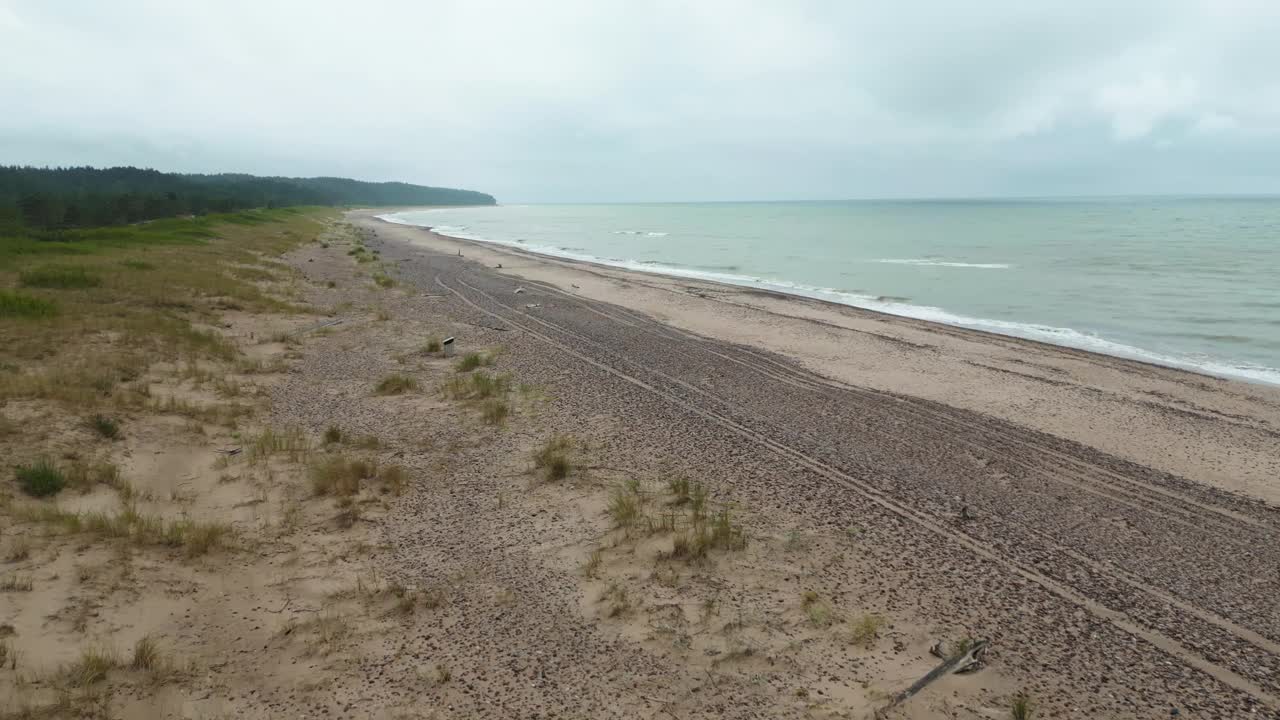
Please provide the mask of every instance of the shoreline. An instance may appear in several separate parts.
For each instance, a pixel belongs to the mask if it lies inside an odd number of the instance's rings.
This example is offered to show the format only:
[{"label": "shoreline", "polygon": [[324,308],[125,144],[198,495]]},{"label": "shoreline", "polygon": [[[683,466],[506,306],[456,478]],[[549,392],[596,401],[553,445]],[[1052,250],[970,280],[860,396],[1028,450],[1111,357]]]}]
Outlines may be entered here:
[{"label": "shoreline", "polygon": [[444,236],[418,226],[382,220],[378,210],[349,213],[386,235],[451,253],[460,251],[505,275],[552,284],[567,294],[613,303],[689,332],[782,355],[834,381],[932,401],[989,414],[1177,475],[1280,505],[1280,460],[1272,450],[1280,435],[1280,387],[1215,376],[1023,338],[944,324],[769,290],[641,272],[541,254],[509,246]]},{"label": "shoreline", "polygon": [[[742,282],[711,277],[704,271],[669,265],[654,265],[653,268],[572,255],[538,251],[510,243],[449,234],[432,226],[387,219],[387,215],[414,210],[429,210],[437,208],[398,208],[372,215],[375,219],[388,224],[422,229],[452,240],[477,246],[501,248],[522,255],[640,275],[650,275],[693,283],[768,293],[787,298],[811,301],[901,319],[1007,338],[1123,360],[1146,366],[1180,371],[1199,377],[1280,388],[1280,378],[1259,377],[1279,373],[1276,368],[1248,363],[1240,364],[1226,358],[1210,358],[1200,362],[1158,352],[1110,338],[1089,334],[1072,328],[1043,325],[1028,321],[1001,320],[963,315],[939,307],[901,303],[891,299],[866,298],[885,305],[901,304],[905,308],[902,313],[827,297],[844,295],[860,297],[857,293],[800,284],[785,280],[750,279],[745,275]],[[1034,330],[1077,335],[1117,349],[1114,353],[1089,347],[1084,343],[1057,342],[1032,336]],[[932,309],[955,320],[922,317],[918,313]],[[1002,323],[1014,326],[1009,333],[981,326]]]}]

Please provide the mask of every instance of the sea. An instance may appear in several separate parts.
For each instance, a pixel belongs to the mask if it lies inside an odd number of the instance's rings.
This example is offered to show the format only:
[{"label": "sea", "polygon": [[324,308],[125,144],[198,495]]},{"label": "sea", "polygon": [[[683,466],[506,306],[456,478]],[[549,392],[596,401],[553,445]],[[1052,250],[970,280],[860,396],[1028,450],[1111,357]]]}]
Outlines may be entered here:
[{"label": "sea", "polygon": [[502,205],[399,212],[383,217],[394,222],[431,227],[441,234],[638,271],[768,289],[903,316],[1031,339],[1220,376],[1280,385],[1280,198],[1161,198],[1149,198]]}]

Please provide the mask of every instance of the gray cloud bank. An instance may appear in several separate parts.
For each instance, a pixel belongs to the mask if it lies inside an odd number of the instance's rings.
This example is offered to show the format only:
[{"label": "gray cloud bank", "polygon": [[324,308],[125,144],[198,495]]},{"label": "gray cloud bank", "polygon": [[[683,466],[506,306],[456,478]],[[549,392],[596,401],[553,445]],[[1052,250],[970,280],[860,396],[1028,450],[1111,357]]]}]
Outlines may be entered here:
[{"label": "gray cloud bank", "polygon": [[0,163],[136,165],[172,170],[336,175],[471,187],[508,201],[697,200],[1152,193],[1280,193],[1280,2],[1242,0],[1159,0],[1047,2],[1000,0],[902,0],[891,2],[553,0],[543,3],[476,0],[421,2],[0,0]]}]

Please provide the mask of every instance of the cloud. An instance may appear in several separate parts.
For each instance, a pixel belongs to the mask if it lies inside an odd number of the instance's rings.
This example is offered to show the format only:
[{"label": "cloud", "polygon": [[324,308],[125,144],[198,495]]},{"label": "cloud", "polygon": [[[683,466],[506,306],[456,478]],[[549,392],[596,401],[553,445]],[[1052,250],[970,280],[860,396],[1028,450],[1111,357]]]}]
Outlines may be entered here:
[{"label": "cloud", "polygon": [[1029,3],[1010,0],[862,2],[561,0],[543,3],[490,0],[318,2],[287,0],[116,0],[0,0],[0,162],[130,164],[176,169],[291,174],[337,174],[477,187],[509,200],[624,200],[953,195],[1166,190],[1170,177],[1187,178],[1183,192],[1280,191],[1280,184],[1243,166],[1280,148],[1280,84],[1271,70],[1280,64],[1280,4],[1248,0],[1156,0]]}]

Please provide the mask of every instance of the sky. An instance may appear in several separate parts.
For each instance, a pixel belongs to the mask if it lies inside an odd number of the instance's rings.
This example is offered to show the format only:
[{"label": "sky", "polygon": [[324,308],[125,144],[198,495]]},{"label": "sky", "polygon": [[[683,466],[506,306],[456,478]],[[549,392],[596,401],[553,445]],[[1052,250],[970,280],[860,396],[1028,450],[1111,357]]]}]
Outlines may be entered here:
[{"label": "sky", "polygon": [[591,202],[1159,194],[1280,194],[1280,3],[1275,0],[843,0],[542,0],[363,0],[0,0],[0,164],[134,166],[166,170],[394,180],[482,190],[505,202]]}]

